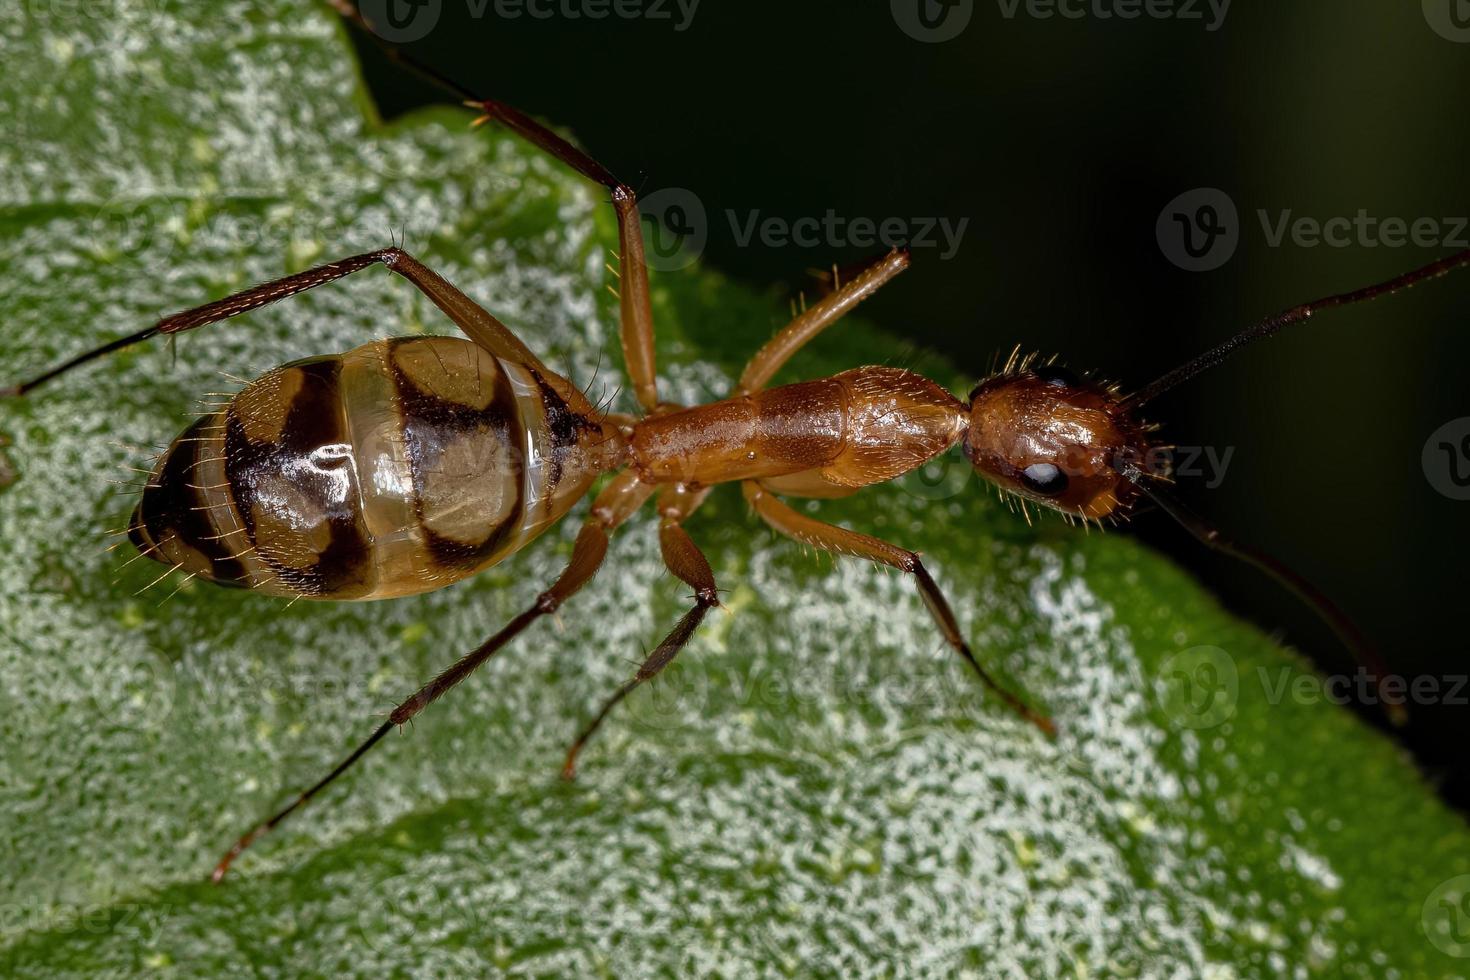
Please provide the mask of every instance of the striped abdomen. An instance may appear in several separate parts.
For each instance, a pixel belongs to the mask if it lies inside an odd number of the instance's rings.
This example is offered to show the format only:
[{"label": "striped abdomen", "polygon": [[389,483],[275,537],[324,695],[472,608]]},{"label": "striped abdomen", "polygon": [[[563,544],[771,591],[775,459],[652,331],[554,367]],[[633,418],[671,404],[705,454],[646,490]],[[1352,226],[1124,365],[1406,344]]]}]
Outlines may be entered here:
[{"label": "striped abdomen", "polygon": [[375,599],[430,591],[475,573],[516,551],[566,512],[621,452],[620,438],[593,418],[585,401],[564,380],[498,359],[467,340],[435,337],[372,342],[342,355],[301,360],[272,371],[245,387],[223,409],[196,422],[161,457],[131,523],[133,540],[148,556],[203,578],[282,596],[330,599]]}]

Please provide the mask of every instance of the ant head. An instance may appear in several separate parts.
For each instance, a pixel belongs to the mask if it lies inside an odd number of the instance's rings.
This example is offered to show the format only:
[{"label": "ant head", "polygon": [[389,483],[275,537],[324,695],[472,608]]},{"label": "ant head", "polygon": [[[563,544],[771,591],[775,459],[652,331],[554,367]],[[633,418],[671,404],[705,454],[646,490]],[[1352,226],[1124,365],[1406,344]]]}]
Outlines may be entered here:
[{"label": "ant head", "polygon": [[1032,367],[1028,358],[1015,367],[1014,358],[1003,372],[979,384],[970,395],[970,426],[964,438],[964,451],[978,472],[1003,490],[1083,520],[1123,516],[1141,491],[1119,471],[1120,464],[1150,457],[1149,429],[1136,421],[1114,387],[1081,378],[1053,364]]}]

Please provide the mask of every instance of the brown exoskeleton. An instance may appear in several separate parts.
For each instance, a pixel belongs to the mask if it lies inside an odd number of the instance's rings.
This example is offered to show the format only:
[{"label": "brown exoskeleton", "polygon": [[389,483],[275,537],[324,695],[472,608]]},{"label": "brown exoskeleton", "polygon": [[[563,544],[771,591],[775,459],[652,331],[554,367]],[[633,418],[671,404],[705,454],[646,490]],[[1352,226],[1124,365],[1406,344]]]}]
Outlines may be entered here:
[{"label": "brown exoskeleton", "polygon": [[[794,353],[909,265],[906,251],[890,252],[805,311],[754,355],[728,399],[689,408],[658,399],[647,272],[635,193],[589,156],[510,106],[477,97],[388,47],[388,53],[450,89],[482,113],[477,122],[495,120],[610,191],[620,227],[621,343],[641,416],[603,414],[492,315],[399,247],[387,248],[319,266],[171,316],[1,392],[14,398],[96,357],[151,337],[201,328],[380,263],[421,290],[468,336],[377,341],[340,355],[293,362],[258,378],[180,436],[159,459],[127,531],[141,553],[191,576],[287,597],[332,600],[387,598],[433,590],[476,573],[512,554],[570,511],[601,476],[612,477],[595,498],[561,577],[506,626],[409,697],[330,773],[239,839],[213,870],[218,882],[241,852],[329,785],[385,736],[463,680],[533,622],[554,611],[587,583],[604,561],[611,533],[651,498],[657,498],[662,559],[695,592],[693,606],[573,740],[562,771],[572,776],[580,751],[614,706],[672,662],[719,599],[710,565],[682,526],[716,484],[738,481],[755,512],[777,531],[815,548],[889,565],[911,575],[944,639],[1007,706],[1047,733],[1052,721],[994,682],[970,649],[942,592],[914,551],[798,513],[781,497],[835,497],[902,476],[959,443],[978,472],[1008,493],[1083,521],[1122,520],[1141,498],[1154,500],[1206,543],[1255,563],[1293,588],[1326,616],[1361,657],[1371,656],[1346,619],[1302,579],[1259,553],[1230,544],[1166,494],[1151,432],[1138,413],[1151,398],[1222,360],[1234,349],[1330,307],[1375,298],[1470,263],[1470,250],[1372,287],[1310,303],[1269,318],[1133,394],[1016,357],[962,400],[916,373],[887,367],[859,367],[831,377],[770,388],[766,385]],[[355,8],[335,0],[343,15],[365,27]]]}]

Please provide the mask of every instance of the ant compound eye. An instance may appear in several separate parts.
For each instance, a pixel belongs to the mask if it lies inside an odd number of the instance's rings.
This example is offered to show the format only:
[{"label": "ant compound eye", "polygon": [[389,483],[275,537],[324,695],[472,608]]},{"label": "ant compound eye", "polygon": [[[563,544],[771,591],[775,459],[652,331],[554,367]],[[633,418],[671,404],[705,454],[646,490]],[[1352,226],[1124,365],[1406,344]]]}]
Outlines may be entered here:
[{"label": "ant compound eye", "polygon": [[1055,496],[1065,492],[1068,486],[1068,478],[1058,467],[1050,463],[1035,463],[1026,467],[1021,473],[1022,481],[1031,491],[1044,496]]},{"label": "ant compound eye", "polygon": [[1033,372],[1037,379],[1050,386],[1063,387],[1074,387],[1080,384],[1080,379],[1071,371],[1063,367],[1055,365],[1046,365],[1036,368]]}]

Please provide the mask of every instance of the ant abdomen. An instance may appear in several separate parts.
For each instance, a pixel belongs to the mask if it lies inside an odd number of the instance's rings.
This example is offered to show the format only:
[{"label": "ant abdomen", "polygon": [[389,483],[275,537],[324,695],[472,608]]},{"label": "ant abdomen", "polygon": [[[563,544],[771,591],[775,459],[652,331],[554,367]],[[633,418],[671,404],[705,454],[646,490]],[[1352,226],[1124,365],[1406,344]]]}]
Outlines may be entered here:
[{"label": "ant abdomen", "polygon": [[248,384],[217,411],[198,420],[161,456],[130,524],[133,541],[150,557],[207,580],[292,598],[371,599],[427,592],[473,574],[527,544],[582,497],[617,447],[584,407],[567,404],[563,379],[548,379],[524,365],[503,362],[466,339],[436,337],[373,342],[338,356],[309,358],[283,366]]}]

